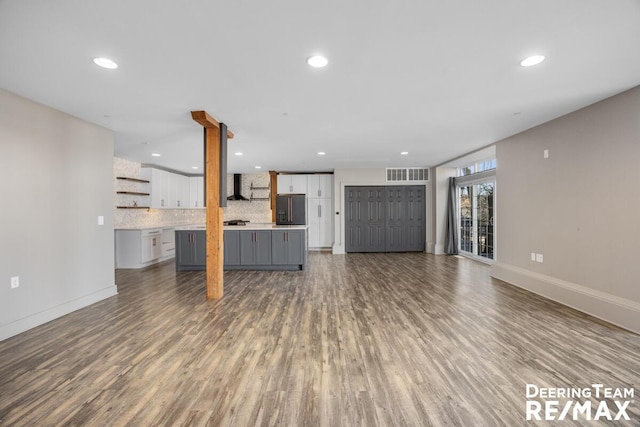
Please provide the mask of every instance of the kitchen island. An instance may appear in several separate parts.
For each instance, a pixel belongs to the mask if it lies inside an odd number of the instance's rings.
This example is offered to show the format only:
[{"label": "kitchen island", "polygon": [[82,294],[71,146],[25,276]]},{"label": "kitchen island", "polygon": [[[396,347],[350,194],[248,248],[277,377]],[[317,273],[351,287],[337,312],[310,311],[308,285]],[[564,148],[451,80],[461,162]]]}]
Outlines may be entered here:
[{"label": "kitchen island", "polygon": [[[272,223],[265,224],[251,224],[224,227],[224,270],[304,270],[307,263],[307,235],[308,225],[276,225]],[[175,231],[176,257],[176,271],[206,270],[206,233],[205,226],[188,226],[186,227],[177,227]]]}]

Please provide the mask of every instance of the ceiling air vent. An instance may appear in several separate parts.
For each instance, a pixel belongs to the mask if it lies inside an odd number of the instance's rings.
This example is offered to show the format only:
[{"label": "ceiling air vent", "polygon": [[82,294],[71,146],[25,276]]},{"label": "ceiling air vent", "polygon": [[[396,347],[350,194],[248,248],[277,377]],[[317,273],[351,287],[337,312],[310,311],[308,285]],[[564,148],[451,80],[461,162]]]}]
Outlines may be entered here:
[{"label": "ceiling air vent", "polygon": [[402,182],[425,181],[429,180],[429,168],[386,168],[386,182]]}]

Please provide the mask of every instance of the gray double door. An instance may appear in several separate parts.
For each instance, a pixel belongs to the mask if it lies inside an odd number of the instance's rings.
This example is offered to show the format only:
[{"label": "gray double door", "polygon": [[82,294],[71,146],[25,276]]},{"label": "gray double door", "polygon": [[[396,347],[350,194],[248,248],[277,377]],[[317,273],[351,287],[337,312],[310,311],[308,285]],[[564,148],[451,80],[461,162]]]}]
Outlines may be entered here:
[{"label": "gray double door", "polygon": [[425,251],[425,186],[345,186],[345,222],[346,252],[400,252]]}]

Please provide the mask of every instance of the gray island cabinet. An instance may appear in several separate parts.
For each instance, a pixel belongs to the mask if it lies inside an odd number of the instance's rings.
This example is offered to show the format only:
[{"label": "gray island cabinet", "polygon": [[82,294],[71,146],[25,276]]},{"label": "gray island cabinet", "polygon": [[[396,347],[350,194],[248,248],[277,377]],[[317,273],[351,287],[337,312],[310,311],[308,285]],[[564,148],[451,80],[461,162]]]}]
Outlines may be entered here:
[{"label": "gray island cabinet", "polygon": [[[261,226],[233,226],[225,227],[224,234],[224,270],[304,270],[307,262],[307,226],[278,226],[268,224]],[[192,229],[176,230],[176,271],[206,270],[206,231],[201,227]]]},{"label": "gray island cabinet", "polygon": [[205,230],[176,230],[175,235],[176,271],[193,270],[206,270],[206,234]]}]

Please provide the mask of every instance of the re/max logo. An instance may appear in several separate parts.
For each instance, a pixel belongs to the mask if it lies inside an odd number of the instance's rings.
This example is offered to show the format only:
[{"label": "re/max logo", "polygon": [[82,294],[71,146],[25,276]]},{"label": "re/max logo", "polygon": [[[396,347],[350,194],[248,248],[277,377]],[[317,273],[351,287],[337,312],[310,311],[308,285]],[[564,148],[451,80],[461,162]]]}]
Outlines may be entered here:
[{"label": "re/max logo", "polygon": [[577,401],[567,401],[561,411],[559,401],[545,401],[543,404],[537,401],[526,401],[526,420],[543,420],[547,421],[560,420],[570,419],[575,420],[631,420],[626,411],[631,401],[614,401],[616,414],[614,416],[606,401],[600,401],[594,413],[591,400],[581,403]]}]

